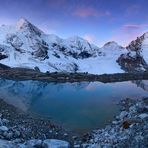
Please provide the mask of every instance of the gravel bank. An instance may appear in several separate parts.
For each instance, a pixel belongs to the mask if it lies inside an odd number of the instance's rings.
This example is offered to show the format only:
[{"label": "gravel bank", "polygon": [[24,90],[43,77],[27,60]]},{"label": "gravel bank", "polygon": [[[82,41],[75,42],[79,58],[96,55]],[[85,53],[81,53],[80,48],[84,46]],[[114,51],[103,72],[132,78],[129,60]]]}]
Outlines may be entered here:
[{"label": "gravel bank", "polygon": [[148,97],[140,100],[135,100],[129,99],[121,100],[119,104],[121,107],[121,113],[117,116],[116,116],[115,120],[103,129],[94,130],[89,134],[87,134],[80,138],[76,135],[69,133],[61,128],[51,123],[50,121],[34,118],[29,115],[27,115],[20,111],[16,109],[12,106],[7,104],[1,100],[0,101],[1,106],[0,111],[1,115],[0,116],[0,147],[15,148],[57,148],[81,147],[86,148],[144,148],[148,148]]},{"label": "gravel bank", "polygon": [[[31,140],[35,141],[32,143],[39,143],[34,139],[38,139],[43,142],[44,140],[51,139],[58,139],[64,141],[68,141],[69,145],[73,147],[74,143],[79,143],[78,139],[79,139],[77,134],[73,133],[70,131],[66,130],[58,125],[57,125],[49,120],[45,119],[37,118],[20,110],[6,103],[2,100],[0,98],[0,139],[1,139],[0,143],[2,143],[2,140],[7,140],[3,142],[6,143],[9,141],[10,141],[15,144],[24,143],[29,143],[26,141]],[[1,148],[1,144],[0,147]]]},{"label": "gravel bank", "polygon": [[146,99],[138,100],[126,99],[121,101],[119,104],[121,105],[122,109],[121,113],[120,113],[110,125],[106,126],[106,128],[93,131],[92,136],[92,137],[88,142],[83,145],[83,147],[96,148],[103,148],[101,147],[108,148],[147,148],[148,146],[148,98],[144,98]]}]

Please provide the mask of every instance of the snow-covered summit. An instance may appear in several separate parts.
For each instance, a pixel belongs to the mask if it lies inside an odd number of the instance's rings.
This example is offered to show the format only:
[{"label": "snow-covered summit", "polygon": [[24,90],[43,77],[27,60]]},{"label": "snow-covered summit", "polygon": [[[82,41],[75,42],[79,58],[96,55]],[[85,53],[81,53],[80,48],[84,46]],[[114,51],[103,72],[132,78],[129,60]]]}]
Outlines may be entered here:
[{"label": "snow-covered summit", "polygon": [[27,22],[29,21],[24,18],[21,18],[17,23],[16,25],[18,29],[20,29],[24,28],[30,24],[31,23]]},{"label": "snow-covered summit", "polygon": [[42,33],[43,35],[43,31],[42,31],[35,26],[26,19],[25,18],[21,18],[21,20],[20,18],[16,24],[16,29],[17,27],[18,31],[21,31],[23,33],[27,33],[25,34],[29,33],[33,35],[33,34],[36,35],[41,36]]},{"label": "snow-covered summit", "polygon": [[104,54],[113,58],[117,58],[122,54],[128,53],[127,52],[126,48],[122,47],[123,46],[117,45],[119,44],[114,41],[110,41],[112,42],[107,42],[101,49],[101,50]]},{"label": "snow-covered summit", "polygon": [[1,57],[0,63],[5,64],[9,66],[16,67],[24,67],[33,68],[38,66],[40,70],[44,72],[49,71],[56,71],[73,72],[77,71],[78,72],[86,72],[98,74],[105,73],[110,73],[123,72],[117,62],[118,58],[123,54],[127,53],[126,49],[120,46],[115,42],[109,42],[100,48],[93,44],[91,44],[86,40],[80,37],[76,36],[70,37],[66,39],[63,39],[55,35],[51,34],[46,34],[31,23],[27,19],[21,18],[16,24],[15,26],[4,26],[0,27],[0,45],[4,48],[0,52]]},{"label": "snow-covered summit", "polygon": [[111,42],[108,42],[102,47],[107,49],[111,48],[112,49],[119,49],[119,47],[122,49],[124,49],[122,46],[118,45],[119,44],[114,41],[109,41]]}]

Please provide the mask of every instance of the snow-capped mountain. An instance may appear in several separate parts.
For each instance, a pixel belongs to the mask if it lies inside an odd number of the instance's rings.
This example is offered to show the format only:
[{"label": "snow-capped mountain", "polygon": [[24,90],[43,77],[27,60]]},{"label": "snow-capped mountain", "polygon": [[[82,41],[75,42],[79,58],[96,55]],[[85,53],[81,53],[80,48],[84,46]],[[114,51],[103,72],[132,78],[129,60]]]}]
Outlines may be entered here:
[{"label": "snow-capped mountain", "polygon": [[[13,67],[20,67],[33,68],[38,67],[43,72],[49,71],[51,72],[55,71],[74,72],[87,72],[95,74],[112,73],[124,72],[123,70],[126,64],[125,59],[136,59],[144,60],[141,62],[146,63],[148,60],[147,53],[148,34],[146,34],[131,43],[127,48],[127,49],[120,46],[115,42],[109,42],[105,44],[102,48],[100,48],[90,43],[82,38],[77,36],[71,37],[67,39],[63,39],[55,35],[51,34],[50,35],[46,34],[28,21],[23,18],[17,22],[15,26],[8,26],[4,25],[0,27],[0,63]],[[142,66],[140,62],[141,69],[144,68],[145,63]]]},{"label": "snow-capped mountain", "polygon": [[121,56],[118,61],[119,61],[120,65],[122,66],[124,70],[129,71],[143,71],[148,70],[148,31],[146,34],[145,32],[142,36],[138,37],[137,38],[137,39],[133,41],[127,46],[127,50],[130,51],[126,54],[122,55]]}]

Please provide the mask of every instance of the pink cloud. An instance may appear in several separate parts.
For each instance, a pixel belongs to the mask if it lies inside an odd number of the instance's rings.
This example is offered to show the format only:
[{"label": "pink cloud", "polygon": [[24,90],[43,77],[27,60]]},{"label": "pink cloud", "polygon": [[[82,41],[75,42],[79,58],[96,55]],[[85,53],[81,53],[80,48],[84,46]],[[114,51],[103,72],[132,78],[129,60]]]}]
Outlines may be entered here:
[{"label": "pink cloud", "polygon": [[124,30],[122,31],[130,31],[141,30],[142,28],[142,30],[148,27],[148,24],[126,24],[124,25],[120,28]]},{"label": "pink cloud", "polygon": [[127,25],[123,25],[123,28],[128,30],[131,29],[141,29],[141,25],[131,24],[125,24]]},{"label": "pink cloud", "polygon": [[93,8],[80,8],[76,10],[73,14],[73,15],[81,17],[95,16],[97,16],[97,11]]},{"label": "pink cloud", "polygon": [[74,11],[73,14],[75,16],[83,17],[83,18],[91,16],[96,16],[94,17],[101,16],[107,16],[111,15],[109,11],[101,12],[100,13],[97,9],[90,7],[82,7],[84,8],[79,8]]}]

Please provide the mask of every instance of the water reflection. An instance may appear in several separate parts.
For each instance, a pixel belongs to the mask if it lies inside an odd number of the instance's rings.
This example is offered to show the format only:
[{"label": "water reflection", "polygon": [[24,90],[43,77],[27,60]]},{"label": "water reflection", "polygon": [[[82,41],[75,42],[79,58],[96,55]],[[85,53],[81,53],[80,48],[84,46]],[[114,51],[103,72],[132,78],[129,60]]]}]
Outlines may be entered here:
[{"label": "water reflection", "polygon": [[135,81],[131,81],[134,83],[139,87],[141,87],[143,90],[148,91],[148,80],[139,80]]},{"label": "water reflection", "polygon": [[109,120],[111,120],[118,111],[118,106],[114,103],[120,99],[128,97],[133,98],[139,98],[148,96],[147,87],[144,86],[148,81],[139,81],[127,82],[109,83],[105,84],[97,82],[89,83],[90,82],[72,83],[51,83],[35,81],[14,81],[10,80],[0,79],[0,97],[9,103],[24,110],[24,111],[28,111],[45,117],[51,118],[60,124],[61,124],[67,128],[83,132],[84,131],[88,131],[92,129],[104,126]]}]

